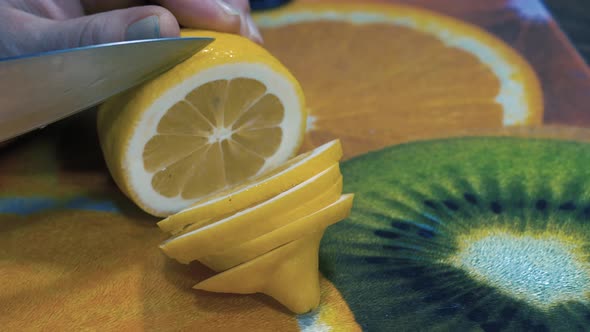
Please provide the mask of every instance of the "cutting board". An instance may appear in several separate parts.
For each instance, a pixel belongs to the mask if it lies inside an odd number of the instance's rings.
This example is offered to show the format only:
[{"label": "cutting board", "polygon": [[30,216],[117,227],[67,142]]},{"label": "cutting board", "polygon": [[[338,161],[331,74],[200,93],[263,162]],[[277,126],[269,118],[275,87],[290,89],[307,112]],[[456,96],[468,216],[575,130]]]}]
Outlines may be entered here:
[{"label": "cutting board", "polygon": [[[95,110],[90,110],[22,137],[0,149],[0,277],[4,285],[0,291],[0,323],[6,331],[29,330],[118,330],[277,331],[359,330],[360,326],[337,288],[327,278],[321,278],[322,304],[316,311],[305,315],[293,315],[273,300],[263,295],[217,294],[193,290],[191,286],[213,274],[200,264],[183,265],[166,258],[157,247],[167,236],[155,226],[158,219],[145,214],[130,202],[116,187],[105,166],[95,132]],[[382,4],[397,3],[434,11],[477,26],[500,39],[525,58],[537,76],[542,87],[543,123],[585,127],[590,125],[590,114],[586,106],[590,100],[590,72],[549,13],[538,0],[491,0],[485,1],[459,0],[407,0],[403,1],[374,1]],[[306,142],[303,150],[340,137],[348,158],[413,138],[375,135],[370,141],[335,135],[335,129]],[[347,67],[359,65],[364,58],[339,54]],[[355,124],[367,132],[373,130],[369,118]],[[309,95],[322,96],[310,86],[303,85]],[[343,38],[340,43],[354,46],[357,40]],[[275,42],[266,46],[281,58]],[[385,98],[384,92],[375,92],[370,98]],[[263,34],[270,38],[273,32],[263,27]],[[391,122],[404,121],[392,113]],[[340,1],[325,4],[338,9]],[[300,58],[306,59],[305,49],[299,49]],[[293,1],[297,3],[325,3],[321,1]],[[348,77],[333,77],[335,83]],[[331,89],[338,91],[337,83]]]}]

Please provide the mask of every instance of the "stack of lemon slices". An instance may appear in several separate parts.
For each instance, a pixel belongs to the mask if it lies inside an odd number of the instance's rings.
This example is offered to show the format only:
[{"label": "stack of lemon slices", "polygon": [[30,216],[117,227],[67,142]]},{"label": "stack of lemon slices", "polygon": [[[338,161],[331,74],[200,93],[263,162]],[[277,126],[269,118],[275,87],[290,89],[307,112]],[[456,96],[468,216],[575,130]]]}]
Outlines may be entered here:
[{"label": "stack of lemon slices", "polygon": [[194,288],[217,292],[246,293],[267,293],[296,313],[306,312],[317,306],[320,298],[318,260],[319,243],[326,227],[347,217],[352,205],[353,195],[342,195],[342,178],[338,164],[343,154],[340,141],[334,140],[301,155],[294,157],[301,145],[305,130],[306,108],[300,85],[284,66],[264,49],[242,37],[229,34],[183,30],[183,36],[210,36],[216,39],[207,48],[160,76],[106,102],[100,109],[98,120],[98,132],[106,163],[118,187],[143,210],[155,216],[168,217],[157,224],[164,231],[174,236],[160,246],[165,254],[185,264],[198,261],[220,273],[198,284]]},{"label": "stack of lemon slices", "polygon": [[161,221],[157,226],[174,236],[160,246],[165,254],[185,264],[196,260],[220,273],[196,285],[197,289],[219,292],[244,293],[265,293],[273,297],[294,312],[299,313],[307,312],[319,304],[320,297],[318,267],[318,253],[320,240],[326,227],[347,217],[352,206],[353,194],[342,195],[342,179],[338,162],[342,155],[341,143],[336,140],[323,145],[311,151],[293,158],[280,167],[260,177],[256,177],[237,187],[221,192]]}]

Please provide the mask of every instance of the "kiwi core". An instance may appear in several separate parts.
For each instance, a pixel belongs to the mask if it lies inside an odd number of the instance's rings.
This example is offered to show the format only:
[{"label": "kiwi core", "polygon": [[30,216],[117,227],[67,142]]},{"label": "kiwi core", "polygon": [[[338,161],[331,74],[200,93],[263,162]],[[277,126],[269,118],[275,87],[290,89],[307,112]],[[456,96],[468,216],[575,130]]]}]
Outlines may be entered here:
[{"label": "kiwi core", "polygon": [[550,235],[542,236],[515,235],[508,233],[495,233],[475,239],[466,239],[452,262],[455,266],[463,269],[478,280],[496,288],[514,298],[524,301],[541,308],[545,308],[568,301],[587,302],[587,293],[590,289],[590,265],[584,262],[575,251],[576,246]]}]

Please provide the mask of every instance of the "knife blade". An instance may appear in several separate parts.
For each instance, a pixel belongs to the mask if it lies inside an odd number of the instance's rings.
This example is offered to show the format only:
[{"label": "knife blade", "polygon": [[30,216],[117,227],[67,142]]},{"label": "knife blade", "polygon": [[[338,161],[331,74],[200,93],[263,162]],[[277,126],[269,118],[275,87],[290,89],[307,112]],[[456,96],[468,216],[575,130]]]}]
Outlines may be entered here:
[{"label": "knife blade", "polygon": [[0,59],[0,142],[49,124],[98,104],[108,98],[158,75],[190,57],[214,40],[213,38],[194,38],[169,38],[129,41],[89,46],[2,59]]}]

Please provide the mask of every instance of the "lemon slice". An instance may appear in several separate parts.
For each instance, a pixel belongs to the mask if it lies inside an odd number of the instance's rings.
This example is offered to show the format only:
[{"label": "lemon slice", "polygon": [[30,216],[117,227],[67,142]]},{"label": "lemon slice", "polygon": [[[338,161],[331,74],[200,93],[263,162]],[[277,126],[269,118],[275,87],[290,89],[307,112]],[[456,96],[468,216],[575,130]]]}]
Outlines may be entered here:
[{"label": "lemon slice", "polygon": [[217,253],[236,245],[256,238],[302,217],[308,215],[337,200],[340,195],[340,191],[333,192],[333,199],[326,199],[321,195],[326,192],[326,189],[343,180],[337,163],[328,169],[285,192],[269,200],[203,227],[188,232],[164,242],[160,247],[166,255],[182,263],[187,264],[201,257]]},{"label": "lemon slice", "polygon": [[[326,190],[322,191],[317,195],[313,194],[306,199],[295,206],[290,206],[285,208],[284,211],[278,211],[277,216],[280,214],[285,223],[289,220],[295,220],[299,217],[311,212],[319,209],[334,202],[338,198],[342,191],[343,183],[341,176],[337,181]],[[185,234],[197,230],[205,226],[202,226],[193,224],[183,230],[180,234]],[[220,216],[222,217],[212,219],[211,224],[228,217],[230,216]],[[257,207],[253,207],[254,210]]]},{"label": "lemon slice", "polygon": [[348,217],[351,211],[354,195],[352,194],[344,194],[337,201],[311,214],[252,240],[225,250],[217,254],[206,256],[199,259],[199,261],[215,271],[223,271],[245,262],[249,261],[282,245],[303,237],[306,234],[322,231],[329,226]]},{"label": "lemon slice", "polygon": [[214,292],[244,294],[261,293],[269,295],[293,312],[299,314],[307,312],[315,308],[319,305],[321,297],[318,251],[323,231],[310,234],[305,237],[288,243],[254,259],[206,279],[197,284],[192,288]]},{"label": "lemon slice", "polygon": [[297,81],[281,63],[261,47],[243,37],[230,34],[184,30],[182,36],[208,36],[216,38],[208,47],[162,75],[108,101],[100,107],[98,119],[98,132],[106,163],[115,181],[124,193],[146,212],[156,216],[167,216],[183,209],[212,193],[237,185],[248,179],[277,167],[293,156],[300,147],[305,129],[306,116],[303,93]]},{"label": "lemon slice", "polygon": [[269,172],[251,179],[238,187],[228,189],[198,202],[194,205],[159,222],[158,226],[164,231],[176,234],[190,226],[194,229],[204,226],[212,222],[217,218],[239,211],[275,196],[289,189],[328,168],[342,157],[342,148],[339,140],[334,140],[306,153],[301,154]]}]

